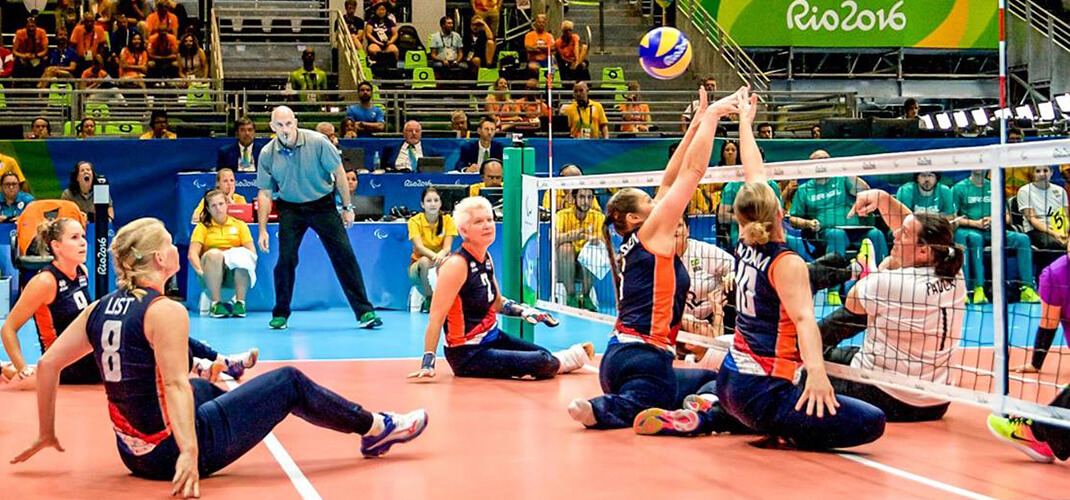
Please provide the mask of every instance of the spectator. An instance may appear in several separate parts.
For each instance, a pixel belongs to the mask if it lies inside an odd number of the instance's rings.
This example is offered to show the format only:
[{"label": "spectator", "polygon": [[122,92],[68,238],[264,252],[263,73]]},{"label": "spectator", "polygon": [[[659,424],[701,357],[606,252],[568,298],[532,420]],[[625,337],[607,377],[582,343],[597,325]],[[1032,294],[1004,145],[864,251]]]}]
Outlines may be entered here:
[{"label": "spectator", "polygon": [[466,140],[470,139],[471,134],[468,128],[468,118],[466,113],[462,110],[455,110],[451,112],[450,119],[450,130],[454,131],[457,138]]},{"label": "spectator", "polygon": [[918,118],[919,104],[917,100],[913,98],[908,98],[903,105],[903,114],[901,118],[906,119],[914,120]]},{"label": "spectator", "polygon": [[[857,177],[822,177],[810,180],[800,185],[794,195],[794,199],[790,211],[789,222],[792,227],[804,230],[803,239],[818,247],[824,246],[826,255],[835,254],[845,258],[849,243],[860,243],[862,239],[869,239],[874,246],[876,261],[880,262],[888,254],[887,241],[883,233],[874,228],[868,230],[849,233],[842,226],[859,226],[858,216],[848,216],[857,193],[869,189],[868,183]],[[829,305],[841,305],[842,301],[838,290],[830,290],[826,299]],[[819,149],[811,155],[809,159],[823,159],[829,157],[828,153]]]},{"label": "spectator", "polygon": [[[1005,196],[1008,200],[1015,197],[1022,186],[1028,184],[1032,181],[1033,171],[1033,167],[1019,167],[1006,169],[1004,182]],[[1007,144],[1014,144],[1023,142],[1025,134],[1021,129],[1015,127],[1008,130],[1007,135]]]},{"label": "spectator", "polygon": [[509,86],[508,81],[504,78],[498,78],[495,83],[494,87],[487,95],[485,106],[485,110],[488,116],[496,122],[503,131],[508,130],[517,122],[521,121],[521,119],[518,107],[511,101],[509,94]]},{"label": "spectator", "polygon": [[15,66],[12,74],[17,78],[37,78],[41,77],[45,68],[45,60],[49,52],[49,45],[47,35],[44,29],[37,27],[37,10],[31,12],[23,29],[17,30],[13,43],[13,54],[15,58]]},{"label": "spectator", "polygon": [[[1067,249],[1066,219],[1068,206],[1067,193],[1063,187],[1051,184],[1052,168],[1046,165],[1034,167],[1033,181],[1020,189],[1017,194],[1017,202],[1025,220],[1025,228],[1033,246],[1041,250],[1049,250],[1062,253]],[[1040,269],[1045,267],[1051,262],[1038,262]],[[1054,259],[1044,258],[1045,261]]]},{"label": "spectator", "polygon": [[159,33],[161,29],[167,32],[172,36],[177,38],[179,34],[179,20],[176,14],[172,12],[173,6],[169,0],[158,0],[155,5],[156,9],[153,13],[149,14],[146,20],[146,32],[150,34],[155,34]]},{"label": "spectator", "polygon": [[[375,196],[358,195],[359,179],[356,171],[349,169],[345,169],[347,185],[350,196],[350,202],[354,209],[354,214],[370,214],[382,210],[381,203],[377,200]],[[335,192],[335,205],[340,212],[344,209],[340,193]]]},{"label": "spectator", "polygon": [[110,52],[115,53],[121,53],[123,49],[129,46],[130,40],[134,33],[139,33],[139,31],[131,25],[129,19],[124,15],[118,14],[115,18],[113,25],[109,32],[110,48]]},{"label": "spectator", "polygon": [[[216,177],[215,185],[213,189],[223,195],[228,205],[247,204],[248,202],[244,196],[236,193],[236,177],[234,171],[225,167],[218,169]],[[203,197],[193,212],[191,220],[195,224],[200,221],[204,208],[205,201]]]},{"label": "spectator", "polygon": [[[454,29],[454,20],[448,16],[443,16],[439,22],[441,30],[432,34],[430,41],[430,57],[432,67],[438,70],[468,70],[468,64],[464,61],[463,44],[462,37]],[[440,72],[447,75],[450,71]]]},{"label": "spectator", "polygon": [[541,130],[544,124],[548,124],[550,117],[550,110],[541,97],[541,93],[538,85],[538,81],[534,78],[529,78],[525,85],[525,93],[520,99],[516,101],[516,105],[521,113],[521,120],[514,124],[512,128],[523,130]]},{"label": "spectator", "polygon": [[502,0],[471,0],[471,5],[474,12],[474,16],[478,16],[483,20],[488,27],[488,33],[490,39],[494,39],[497,33],[499,23]]},{"label": "spectator", "polygon": [[161,26],[148,40],[148,66],[147,77],[152,78],[175,78],[180,74],[177,62],[179,49],[177,38]]},{"label": "spectator", "polygon": [[92,13],[87,12],[83,15],[81,23],[74,28],[70,36],[70,42],[74,47],[79,60],[82,61],[79,67],[83,68],[93,63],[96,57],[101,51],[101,46],[103,43],[105,50],[108,43],[108,34],[104,29],[96,25]]},{"label": "spectator", "polygon": [[141,80],[146,76],[148,69],[148,53],[145,47],[144,40],[140,33],[134,32],[130,38],[128,46],[122,49],[120,56],[120,73],[119,78],[122,80]]},{"label": "spectator", "polygon": [[2,189],[2,199],[0,199],[0,223],[10,223],[15,222],[16,218],[20,215],[28,204],[34,200],[33,196],[21,190],[22,184],[15,173],[9,171],[0,176],[0,189]]},{"label": "spectator", "polygon": [[[686,131],[690,122],[699,106],[699,101],[696,99],[687,107],[681,117],[681,131],[687,132]],[[718,84],[716,78],[710,76],[703,79],[702,84],[706,92],[711,95],[711,99],[713,100],[712,93],[717,91]]]},{"label": "spectator", "polygon": [[177,135],[169,130],[169,124],[168,115],[165,110],[153,110],[151,114],[150,121],[151,130],[140,136],[140,139],[146,140],[149,139],[177,139]]},{"label": "spectator", "polygon": [[28,139],[48,139],[51,135],[51,125],[49,119],[42,117],[36,117],[31,124],[31,133]]},{"label": "spectator", "polygon": [[[78,161],[70,173],[68,187],[61,193],[61,199],[74,202],[86,216],[89,222],[95,222],[95,207],[92,195],[92,188],[95,177],[95,171],[92,163],[87,161]],[[112,205],[109,201],[108,216],[109,220],[114,219],[114,210]]]},{"label": "spectator", "polygon": [[81,73],[79,85],[81,89],[93,89],[101,87],[105,83],[109,81],[111,76],[104,68],[104,62],[102,54],[95,54],[92,65]]},{"label": "spectator", "polygon": [[625,102],[617,105],[617,109],[622,113],[622,117],[624,121],[620,128],[621,132],[625,133],[646,132],[650,131],[651,126],[650,124],[651,120],[650,109],[648,104],[640,102],[640,86],[638,81],[631,81],[628,85],[628,91],[625,95]]},{"label": "spectator", "polygon": [[255,172],[257,159],[259,158],[260,149],[254,145],[255,131],[255,124],[247,116],[242,116],[236,122],[236,142],[222,146],[217,153],[217,168],[236,168],[238,172]]},{"label": "spectator", "polygon": [[342,138],[354,138],[358,137],[358,130],[356,122],[348,117],[343,117],[339,125],[339,132]]},{"label": "spectator", "polygon": [[[418,121],[410,120],[404,124],[404,141],[398,149],[397,153],[393,161],[388,161],[388,165],[392,165],[393,169],[387,169],[401,172],[414,172],[417,168],[419,158],[423,157],[425,153],[422,143],[422,126]],[[387,154],[388,160],[391,155]]]},{"label": "spectator", "polygon": [[205,52],[200,46],[196,36],[192,33],[187,32],[182,36],[178,55],[179,77],[186,79],[207,79],[209,70]]},{"label": "spectator", "polygon": [[895,198],[914,213],[928,213],[942,216],[950,220],[955,212],[954,200],[949,186],[939,183],[939,174],[935,172],[917,172],[914,177],[914,181],[903,184],[896,192]]},{"label": "spectator", "polygon": [[485,160],[481,165],[479,171],[483,181],[469,186],[469,196],[480,196],[480,191],[484,188],[501,188],[503,184],[503,166],[501,160],[496,158],[490,158]]},{"label": "spectator", "polygon": [[574,32],[574,25],[572,21],[564,20],[561,26],[561,35],[554,45],[558,66],[563,80],[578,81],[589,81],[591,77],[587,57],[588,45],[582,42],[579,35]]},{"label": "spectator", "polygon": [[770,123],[762,123],[758,125],[757,130],[758,131],[757,138],[762,139],[773,139],[775,135],[774,129]]},{"label": "spectator", "polygon": [[130,29],[136,28],[140,28],[139,23],[146,20],[149,10],[146,4],[145,0],[119,0],[117,4],[117,15],[121,15],[128,19]]},{"label": "spectator", "polygon": [[10,172],[15,173],[18,177],[20,183],[25,183],[26,179],[17,160],[13,157],[2,154],[0,154],[0,175]]},{"label": "spectator", "polygon": [[372,100],[374,89],[370,82],[364,81],[358,84],[358,95],[359,103],[348,106],[345,115],[355,123],[357,133],[357,137],[371,137],[376,133],[384,132],[386,128],[384,110],[380,107],[372,104]]},{"label": "spectator", "polygon": [[83,118],[78,127],[77,136],[79,139],[83,139],[95,136],[95,129],[96,123],[94,119],[89,117]]},{"label": "spectator", "polygon": [[[593,311],[598,310],[589,299],[594,280],[592,273],[579,263],[578,256],[589,241],[601,241],[605,217],[600,210],[593,209],[594,194],[591,189],[576,189],[574,193],[575,203],[571,206],[559,210],[555,216],[557,235],[557,280],[565,289],[566,304],[572,307],[578,307]],[[577,276],[581,284],[581,293],[576,293],[575,284]]]},{"label": "spectator", "polygon": [[[553,190],[556,194],[556,209],[559,211],[565,208],[573,206],[575,202],[572,190],[566,189]],[[561,169],[557,175],[561,177],[582,176],[583,174],[582,170],[578,165],[572,164],[566,164]],[[542,208],[548,211],[551,210],[551,191],[547,189],[544,193],[541,204]],[[597,199],[594,198],[592,208],[601,212],[601,208]]]},{"label": "spectator", "polygon": [[[203,287],[207,288],[211,301],[209,312],[212,318],[223,318],[229,316],[244,317],[246,312],[245,297],[247,290],[254,281],[249,269],[227,264],[227,253],[236,251],[251,254],[251,262],[256,263],[256,249],[247,224],[229,215],[227,211],[228,203],[225,195],[217,190],[210,190],[201,201],[202,206],[207,205],[207,210],[202,213],[190,239],[188,254],[190,265]],[[234,289],[234,301],[229,310],[221,301],[222,287],[232,285]]]},{"label": "spectator", "polygon": [[366,12],[365,19],[370,18],[375,16],[375,12],[379,4],[386,6],[386,18],[395,24],[398,24],[398,20],[396,14],[401,12],[397,5],[397,0],[370,0],[365,2],[366,6]]},{"label": "spectator", "polygon": [[55,24],[57,35],[61,26],[65,33],[71,33],[79,22],[81,18],[78,7],[74,0],[58,0],[55,9],[54,7]]},{"label": "spectator", "polygon": [[343,16],[343,20],[347,26],[355,46],[360,50],[364,50],[365,24],[364,20],[357,14],[357,4],[356,0],[346,0],[344,3],[345,12]]},{"label": "spectator", "polygon": [[387,17],[387,7],[385,2],[380,2],[373,7],[374,16],[367,23],[365,27],[365,41],[368,58],[378,64],[388,66],[396,62],[399,57],[399,51],[396,44],[398,36],[396,22]]},{"label": "spectator", "polygon": [[485,117],[481,120],[478,132],[478,140],[473,142],[469,141],[461,146],[459,158],[455,166],[455,170],[467,173],[475,173],[486,159],[493,158],[504,158],[502,145],[493,141],[497,128],[492,118]]},{"label": "spectator", "polygon": [[319,122],[315,128],[316,132],[322,133],[337,150],[339,146],[338,141],[334,125],[328,122]]},{"label": "spectator", "polygon": [[534,19],[533,24],[533,29],[525,35],[524,43],[527,54],[528,68],[534,71],[547,67],[549,56],[549,51],[554,47],[554,36],[546,30],[547,18],[546,14],[537,14]]},{"label": "spectator", "polygon": [[11,77],[14,69],[15,60],[13,52],[5,47],[0,46],[0,71],[0,77],[6,78]]},{"label": "spectator", "polygon": [[820,139],[821,137],[821,126],[819,125],[813,125],[810,130],[810,135],[811,139]]},{"label": "spectator", "polygon": [[413,249],[408,273],[410,280],[423,296],[421,312],[425,313],[429,312],[432,294],[432,288],[428,277],[430,270],[439,267],[451,253],[453,240],[458,234],[452,216],[441,212],[442,201],[438,192],[434,187],[427,186],[421,194],[421,206],[424,210],[408,219],[408,233]]},{"label": "spectator", "polygon": [[471,18],[469,35],[464,38],[463,52],[465,59],[474,72],[482,67],[490,67],[494,65],[494,56],[496,48],[496,44],[494,35],[481,16],[475,15]]},{"label": "spectator", "polygon": [[78,63],[78,56],[74,48],[69,43],[67,28],[59,28],[55,38],[56,42],[56,46],[50,49],[47,61],[47,66],[38,85],[39,88],[47,88],[52,79],[73,79]]},{"label": "spectator", "polygon": [[571,138],[608,138],[608,124],[602,104],[588,99],[588,88],[586,82],[577,82],[573,88],[574,101],[564,108],[563,114],[568,117]]},{"label": "spectator", "polygon": [[303,102],[314,102],[318,100],[317,94],[308,91],[322,91],[327,89],[327,75],[323,70],[315,67],[315,51],[310,47],[306,47],[301,56],[303,68],[293,71],[290,75],[288,83],[292,89],[298,92],[298,99]]},{"label": "spectator", "polygon": [[95,17],[95,25],[106,31],[110,29],[112,22],[112,17],[115,11],[116,5],[112,0],[88,0],[86,7],[84,11],[90,13]]}]

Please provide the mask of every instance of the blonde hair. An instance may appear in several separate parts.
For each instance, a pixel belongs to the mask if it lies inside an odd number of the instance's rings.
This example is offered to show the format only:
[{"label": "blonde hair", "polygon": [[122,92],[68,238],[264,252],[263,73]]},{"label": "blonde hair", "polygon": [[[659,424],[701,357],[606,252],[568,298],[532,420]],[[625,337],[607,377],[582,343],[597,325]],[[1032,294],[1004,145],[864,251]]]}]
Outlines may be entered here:
[{"label": "blonde hair", "polygon": [[122,227],[116,234],[111,245],[111,250],[116,268],[116,283],[119,289],[129,291],[139,299],[146,293],[138,288],[138,283],[155,273],[152,264],[151,256],[170,242],[170,236],[162,222],[156,218],[147,218],[138,219]]},{"label": "blonde hair", "polygon": [[73,223],[80,226],[82,224],[71,218],[62,217],[54,219],[42,221],[38,226],[36,231],[38,250],[44,255],[54,255],[51,246],[52,242],[61,240],[63,235],[66,233],[65,228],[65,223]]},{"label": "blonde hair", "polygon": [[780,205],[773,191],[767,184],[758,182],[748,182],[741,187],[733,204],[734,215],[740,228],[739,235],[740,241],[749,246],[765,245],[769,241],[776,221],[776,217],[780,209]]},{"label": "blonde hair", "polygon": [[481,209],[493,214],[493,209],[488,199],[481,196],[470,196],[457,203],[453,211],[452,217],[459,233],[465,232],[472,218],[472,212]]},{"label": "blonde hair", "polygon": [[602,235],[606,248],[608,260],[615,285],[614,289],[615,293],[620,289],[620,280],[617,255],[613,247],[610,231],[611,226],[620,236],[624,236],[632,229],[629,225],[626,218],[627,214],[637,212],[640,201],[645,193],[637,188],[625,188],[615,192],[606,205],[606,216],[602,230]]}]

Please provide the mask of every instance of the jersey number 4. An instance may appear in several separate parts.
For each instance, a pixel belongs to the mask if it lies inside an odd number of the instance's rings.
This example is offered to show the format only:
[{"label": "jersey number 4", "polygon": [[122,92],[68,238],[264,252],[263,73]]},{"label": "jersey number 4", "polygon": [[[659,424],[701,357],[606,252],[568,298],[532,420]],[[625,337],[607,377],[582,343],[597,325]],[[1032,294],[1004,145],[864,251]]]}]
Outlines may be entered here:
[{"label": "jersey number 4", "polygon": [[122,380],[121,365],[121,360],[119,352],[121,340],[121,336],[122,322],[117,320],[106,320],[103,325],[101,337],[101,344],[103,352],[101,356],[101,363],[104,374],[104,380],[107,382],[119,382]]}]

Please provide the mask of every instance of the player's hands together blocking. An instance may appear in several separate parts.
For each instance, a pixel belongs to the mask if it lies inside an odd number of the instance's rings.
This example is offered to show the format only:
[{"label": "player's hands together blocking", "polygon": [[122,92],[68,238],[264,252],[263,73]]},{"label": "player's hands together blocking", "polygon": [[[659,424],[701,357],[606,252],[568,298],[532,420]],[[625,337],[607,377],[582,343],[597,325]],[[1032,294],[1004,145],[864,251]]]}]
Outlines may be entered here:
[{"label": "player's hands together blocking", "polygon": [[436,357],[433,352],[425,352],[422,359],[420,370],[413,372],[408,375],[408,378],[433,378],[435,374],[434,366],[435,368]]}]

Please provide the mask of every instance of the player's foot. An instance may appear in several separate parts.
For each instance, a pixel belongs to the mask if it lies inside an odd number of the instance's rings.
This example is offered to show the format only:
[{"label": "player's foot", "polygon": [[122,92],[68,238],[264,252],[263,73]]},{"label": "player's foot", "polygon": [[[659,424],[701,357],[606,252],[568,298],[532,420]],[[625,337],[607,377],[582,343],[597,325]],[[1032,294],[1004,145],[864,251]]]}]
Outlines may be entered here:
[{"label": "player's foot", "polygon": [[670,411],[657,408],[652,408],[643,411],[637,415],[633,423],[633,428],[636,434],[643,435],[663,435],[689,437],[698,434],[701,418],[696,410],[684,409]]},{"label": "player's foot", "polygon": [[707,411],[711,409],[718,402],[718,398],[714,395],[710,394],[701,394],[703,395],[693,394],[686,397],[683,402],[683,408],[698,412]]},{"label": "player's foot", "polygon": [[244,374],[246,370],[255,366],[258,360],[258,349],[254,348],[243,353],[235,355],[225,356],[222,361],[225,366],[225,372],[231,377],[236,380],[240,380]]},{"label": "player's foot", "polygon": [[991,433],[999,439],[1023,452],[1035,461],[1042,463],[1053,463],[1054,455],[1049,445],[1045,442],[1038,440],[1033,433],[1031,420],[1013,416],[1005,418],[995,414],[989,414],[987,421],[987,425]]},{"label": "player's foot", "polygon": [[972,304],[986,304],[990,301],[985,294],[983,287],[979,286],[974,288],[972,299]]},{"label": "player's foot", "polygon": [[592,404],[587,399],[577,398],[570,402],[567,409],[571,418],[587,427],[592,427],[597,423]]},{"label": "player's foot", "polygon": [[204,359],[198,359],[194,361],[193,374],[197,377],[208,381],[215,384],[219,379],[219,375],[226,370],[226,365],[222,360],[211,361]]},{"label": "player's foot", "polygon": [[235,300],[231,305],[231,316],[242,318],[246,316],[246,305],[245,301]]},{"label": "player's foot", "polygon": [[854,260],[860,265],[861,269],[856,279],[861,280],[870,274],[878,270],[873,242],[867,238],[862,241],[859,251]]},{"label": "player's foot", "polygon": [[826,304],[830,306],[838,306],[842,305],[842,301],[840,295],[838,291],[829,291],[827,294]]},{"label": "player's foot", "polygon": [[587,356],[589,362],[593,362],[595,359],[595,351],[593,343],[590,342],[586,342],[581,344],[581,345]]},{"label": "player's foot", "polygon": [[1020,297],[1019,301],[1023,303],[1036,303],[1041,301],[1040,297],[1037,292],[1033,287],[1029,286],[1022,286],[1021,289]]},{"label": "player's foot", "polygon": [[277,330],[282,330],[288,328],[287,321],[287,317],[275,316],[269,321],[269,328]]},{"label": "player's foot", "polygon": [[381,318],[373,311],[369,311],[360,316],[359,325],[360,328],[369,329],[377,327],[382,326],[383,322]]},{"label": "player's foot", "polygon": [[210,310],[210,317],[215,318],[224,318],[229,316],[230,312],[225,305],[221,301],[217,301],[212,303]]},{"label": "player's foot", "polygon": [[421,409],[404,414],[385,412],[381,414],[384,420],[384,430],[374,436],[367,436],[362,437],[361,452],[365,457],[378,457],[386,454],[393,445],[410,441],[419,436],[425,429],[428,423],[428,415],[425,410]]}]

